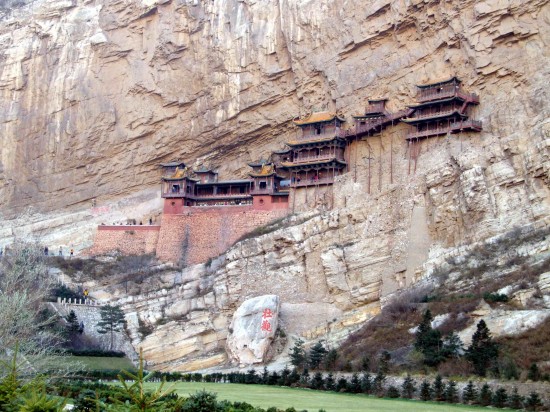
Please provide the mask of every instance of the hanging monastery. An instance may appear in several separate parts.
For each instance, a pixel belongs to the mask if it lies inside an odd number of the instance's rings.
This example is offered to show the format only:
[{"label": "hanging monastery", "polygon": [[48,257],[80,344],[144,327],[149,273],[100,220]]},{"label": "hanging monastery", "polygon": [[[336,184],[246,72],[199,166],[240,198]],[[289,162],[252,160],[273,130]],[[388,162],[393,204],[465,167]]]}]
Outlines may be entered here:
[{"label": "hanging monastery", "polygon": [[206,166],[193,170],[180,160],[161,164],[162,172],[161,195],[164,201],[161,225],[99,225],[91,254],[101,254],[117,250],[125,254],[155,253],[159,259],[188,265],[201,263],[222,253],[244,235],[288,214],[303,210],[309,196],[324,198],[323,207],[332,209],[331,190],[336,178],[349,171],[351,144],[381,133],[384,129],[402,122],[408,124],[410,129],[403,143],[409,145],[409,174],[416,160],[419,143],[422,139],[465,132],[478,132],[482,130],[481,122],[470,118],[470,109],[479,103],[479,96],[464,91],[458,78],[452,77],[417,86],[417,103],[397,112],[389,112],[386,107],[387,99],[370,99],[364,114],[353,115],[354,125],[346,128],[344,118],[334,113],[324,112],[313,113],[307,118],[293,121],[297,128],[296,136],[286,143],[285,149],[273,152],[269,158],[250,163],[249,179],[220,180],[216,171]]}]

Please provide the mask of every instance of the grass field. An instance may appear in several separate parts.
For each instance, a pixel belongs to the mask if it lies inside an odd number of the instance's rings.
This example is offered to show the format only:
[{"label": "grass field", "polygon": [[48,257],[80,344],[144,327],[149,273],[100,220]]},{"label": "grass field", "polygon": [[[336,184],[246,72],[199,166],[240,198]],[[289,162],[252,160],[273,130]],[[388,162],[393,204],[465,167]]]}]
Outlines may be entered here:
[{"label": "grass field", "polygon": [[[318,412],[320,408],[330,412],[364,412],[368,411],[385,412],[395,411],[404,412],[440,412],[449,411],[464,412],[468,411],[479,412],[485,408],[429,402],[387,399],[381,399],[364,395],[345,394],[304,389],[259,385],[226,384],[214,383],[189,383],[177,382],[174,387],[177,393],[185,397],[200,390],[205,390],[218,393],[218,400],[241,401],[263,408],[274,406],[280,409],[292,407],[299,411],[306,409],[310,412]],[[171,383],[167,383],[165,387],[171,387]],[[151,387],[157,384],[147,384]]]},{"label": "grass field", "polygon": [[78,363],[80,368],[80,365],[83,370],[122,370],[133,371],[136,369],[128,358],[110,357],[102,357],[80,356],[74,356],[69,358],[69,362]]}]

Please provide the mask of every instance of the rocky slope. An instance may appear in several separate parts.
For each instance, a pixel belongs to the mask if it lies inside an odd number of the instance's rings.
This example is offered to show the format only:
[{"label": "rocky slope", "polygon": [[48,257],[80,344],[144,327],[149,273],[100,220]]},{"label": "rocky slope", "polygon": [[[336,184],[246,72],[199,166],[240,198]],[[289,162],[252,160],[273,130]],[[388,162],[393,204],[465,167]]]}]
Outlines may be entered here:
[{"label": "rocky slope", "polygon": [[[244,299],[271,292],[281,297],[281,326],[296,335],[342,337],[378,310],[380,299],[429,272],[448,255],[462,254],[473,243],[507,232],[514,227],[546,227],[549,215],[550,141],[548,66],[550,8],[545,0],[427,1],[307,1],[93,0],[36,1],[0,19],[0,102],[5,109],[0,114],[0,211],[3,217],[2,245],[17,235],[48,234],[50,241],[85,246],[91,237],[94,222],[151,214],[157,207],[158,162],[179,157],[219,167],[222,175],[244,175],[245,163],[282,146],[295,132],[289,120],[314,108],[336,110],[347,116],[361,111],[368,97],[387,96],[392,110],[414,102],[415,84],[454,73],[464,81],[466,89],[482,97],[474,116],[483,121],[483,133],[454,135],[422,142],[413,152],[404,140],[406,125],[398,125],[351,148],[349,170],[322,199],[310,195],[306,204],[294,205],[300,213],[287,227],[237,245],[211,267],[195,266],[173,275],[172,288],[121,299],[133,319],[132,338],[156,367],[183,369],[213,365],[225,360],[222,349],[231,314]],[[151,335],[141,336],[138,319],[158,326]],[[79,225],[81,217],[89,223],[85,229]]]}]

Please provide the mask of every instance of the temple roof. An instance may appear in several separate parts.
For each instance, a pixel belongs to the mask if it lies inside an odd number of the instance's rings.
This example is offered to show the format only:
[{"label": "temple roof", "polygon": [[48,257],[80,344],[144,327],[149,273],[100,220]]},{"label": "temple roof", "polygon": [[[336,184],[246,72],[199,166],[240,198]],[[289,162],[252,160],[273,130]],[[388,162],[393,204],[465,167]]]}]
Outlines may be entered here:
[{"label": "temple roof", "polygon": [[451,102],[457,100],[459,100],[464,101],[465,99],[459,95],[457,95],[452,97],[438,100],[432,100],[425,102],[411,105],[407,105],[407,107],[415,109],[418,108],[435,105],[445,103]]},{"label": "temple roof", "polygon": [[248,179],[239,179],[235,180],[227,180],[215,182],[213,182],[197,183],[197,186],[218,185],[239,184],[252,183],[252,181]]},{"label": "temple roof", "polygon": [[162,177],[162,180],[167,181],[180,181],[187,180],[197,182],[201,181],[199,179],[195,179],[188,176],[182,176],[180,177],[172,175],[173,176],[166,176]]},{"label": "temple roof", "polygon": [[458,116],[464,118],[468,117],[466,115],[462,114],[457,110],[453,111],[454,112],[435,113],[432,115],[419,118],[404,118],[400,120],[404,122],[411,124],[425,122],[431,120],[445,118],[454,116]]},{"label": "temple roof", "polygon": [[452,76],[450,77],[446,77],[434,79],[421,84],[418,84],[417,87],[421,88],[425,88],[448,83],[455,81],[458,83],[462,83],[461,82],[456,76]]},{"label": "temple roof", "polygon": [[334,121],[332,120],[337,119],[344,123],[345,119],[344,119],[331,112],[316,112],[311,114],[306,118],[298,120],[294,120],[294,122],[297,126],[301,126],[310,124]]},{"label": "temple roof", "polygon": [[281,165],[286,168],[298,168],[300,167],[313,165],[320,164],[338,163],[342,165],[346,165],[347,163],[343,160],[335,158],[330,158],[332,159],[318,159],[307,162],[308,161],[300,162],[282,162]]},{"label": "temple roof", "polygon": [[359,118],[378,117],[387,117],[385,112],[372,112],[370,113],[360,114],[352,115],[352,117],[356,119]]},{"label": "temple roof", "polygon": [[272,163],[267,160],[262,158],[263,159],[261,159],[257,161],[248,163],[249,166],[252,167],[260,167],[266,165],[264,164]]},{"label": "temple roof", "polygon": [[296,140],[287,142],[287,145],[291,146],[295,146],[312,144],[319,143],[330,142],[334,140],[339,140],[343,142],[345,142],[345,140],[337,136],[333,136],[335,137],[326,137],[317,139],[311,138],[313,139],[301,140]]},{"label": "temple roof", "polygon": [[213,170],[211,169],[213,168],[201,167],[198,169],[194,169],[193,172],[197,174],[204,173],[219,174]]},{"label": "temple roof", "polygon": [[274,174],[275,173],[275,169],[272,163],[268,164],[263,164],[261,167],[260,171],[256,172],[253,172],[249,175],[253,175],[257,177],[262,176],[269,176]]},{"label": "temple roof", "polygon": [[160,166],[163,167],[174,167],[181,166],[185,167],[185,163],[182,161],[171,161],[173,162],[161,163],[160,162]]}]

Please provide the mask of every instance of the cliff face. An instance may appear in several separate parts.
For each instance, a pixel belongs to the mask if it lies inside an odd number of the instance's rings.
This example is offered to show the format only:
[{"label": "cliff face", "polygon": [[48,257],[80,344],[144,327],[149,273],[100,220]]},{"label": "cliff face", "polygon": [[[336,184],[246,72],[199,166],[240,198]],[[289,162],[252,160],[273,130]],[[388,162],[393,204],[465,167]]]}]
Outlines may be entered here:
[{"label": "cliff face", "polygon": [[[505,0],[446,2],[409,1],[405,2],[377,1],[367,6],[362,1],[275,1],[123,0],[117,1],[59,0],[34,2],[5,16],[0,21],[0,87],[1,115],[0,211],[8,218],[30,206],[41,212],[67,208],[83,210],[94,197],[101,204],[158,183],[157,162],[173,158],[196,159],[220,167],[222,172],[242,172],[245,163],[281,146],[293,133],[289,120],[312,109],[337,109],[348,115],[362,110],[367,97],[386,95],[396,107],[413,101],[415,83],[454,72],[483,97],[479,115],[485,121],[486,135],[506,141],[521,136],[522,146],[508,148],[509,154],[541,139],[541,122],[548,114],[547,64],[548,8],[544,0],[519,1]],[[507,149],[500,144],[487,149],[498,158]]]},{"label": "cliff face", "polygon": [[[158,162],[178,158],[219,166],[222,176],[245,175],[246,162],[267,155],[295,134],[289,120],[314,108],[340,111],[351,121],[351,114],[361,113],[368,97],[389,96],[390,110],[414,103],[415,84],[453,74],[462,79],[466,90],[480,94],[481,102],[474,115],[483,121],[483,132],[430,139],[410,148],[404,139],[407,128],[402,123],[349,148],[349,172],[324,194],[301,192],[294,205],[296,212],[318,207],[320,211],[298,216],[296,223],[257,240],[243,242],[231,249],[215,269],[199,266],[186,269],[173,290],[124,300],[126,310],[134,313],[134,343],[146,346],[151,361],[162,368],[189,360],[187,354],[213,353],[212,358],[196,367],[224,361],[220,351],[232,311],[247,298],[270,292],[282,296],[281,322],[292,332],[315,336],[352,327],[376,312],[380,298],[410,283],[449,253],[459,253],[462,247],[519,226],[548,224],[550,167],[549,72],[550,7],[545,0],[429,1],[375,1],[221,0],[123,1],[61,0],[35,2],[4,16],[0,22],[0,136],[0,211],[5,219],[0,238],[5,240],[17,235],[22,223],[33,222],[27,231],[37,233],[56,226],[68,241],[85,244],[93,233],[78,222],[97,223],[135,213],[148,214],[157,209]],[[138,320],[159,320],[164,312],[180,317],[181,337],[170,321],[142,341],[137,332]],[[168,301],[176,307],[162,309]]]}]

